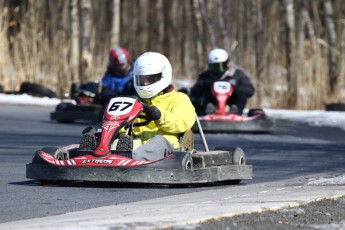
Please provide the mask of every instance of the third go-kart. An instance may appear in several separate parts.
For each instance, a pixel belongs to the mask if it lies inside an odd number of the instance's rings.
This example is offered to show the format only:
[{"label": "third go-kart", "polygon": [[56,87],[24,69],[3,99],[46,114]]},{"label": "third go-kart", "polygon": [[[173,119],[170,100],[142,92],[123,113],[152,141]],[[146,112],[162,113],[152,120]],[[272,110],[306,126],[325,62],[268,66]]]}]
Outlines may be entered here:
[{"label": "third go-kart", "polygon": [[[26,165],[26,177],[44,182],[71,181],[95,181],[123,183],[165,184],[169,185],[180,184],[199,184],[219,182],[228,183],[239,183],[243,180],[252,178],[252,165],[246,165],[245,153],[240,147],[220,146],[210,152],[201,128],[200,133],[205,150],[194,150],[194,137],[191,131],[182,134],[180,139],[181,147],[159,159],[145,161],[132,159],[132,149],[128,149],[128,138],[122,139],[123,135],[130,136],[134,126],[139,126],[151,121],[135,123],[135,117],[142,116],[143,104],[134,98],[126,97],[117,97],[110,100],[104,112],[102,124],[99,130],[95,131],[92,127],[84,130],[81,142],[61,147],[45,147],[36,151],[32,161]],[[119,131],[126,129],[125,133]]]},{"label": "third go-kart", "polygon": [[[234,90],[233,86],[230,82],[224,81],[217,81],[213,83],[212,90],[212,94],[215,98],[216,103],[210,104],[216,109],[210,113],[199,116],[199,118],[202,128],[206,132],[255,132],[260,133],[271,132],[273,128],[273,122],[269,119],[267,117],[265,113],[262,109],[249,109],[248,114],[240,115],[232,111],[228,111],[227,100],[232,94]],[[199,128],[195,126],[195,131]]]}]

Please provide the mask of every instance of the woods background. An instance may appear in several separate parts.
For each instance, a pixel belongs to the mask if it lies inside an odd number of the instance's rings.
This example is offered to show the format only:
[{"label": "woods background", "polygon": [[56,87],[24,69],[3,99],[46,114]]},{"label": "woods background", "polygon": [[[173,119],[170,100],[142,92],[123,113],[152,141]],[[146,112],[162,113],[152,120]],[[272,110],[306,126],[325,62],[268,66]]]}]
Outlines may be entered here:
[{"label": "woods background", "polygon": [[322,109],[325,103],[344,102],[345,95],[345,2],[341,0],[102,0],[5,0],[0,2],[0,79],[5,91],[17,90],[23,81],[41,84],[55,91],[60,95],[68,91],[72,82],[84,82],[101,78],[108,62],[108,53],[110,48],[120,46],[127,48],[134,59],[146,51],[156,51],[165,54],[171,61],[175,79],[195,80],[198,74],[207,68],[206,56],[213,47],[223,48],[229,51],[233,61],[247,72],[256,88],[256,94],[249,101],[249,107],[260,107],[302,109]]}]

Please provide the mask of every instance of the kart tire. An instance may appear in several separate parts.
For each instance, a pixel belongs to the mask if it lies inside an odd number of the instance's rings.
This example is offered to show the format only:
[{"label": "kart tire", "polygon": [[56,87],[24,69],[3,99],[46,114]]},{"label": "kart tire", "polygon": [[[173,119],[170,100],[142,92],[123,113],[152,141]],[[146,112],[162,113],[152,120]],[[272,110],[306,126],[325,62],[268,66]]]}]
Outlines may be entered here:
[{"label": "kart tire", "polygon": [[331,104],[326,104],[325,106],[325,110],[328,111],[345,111],[345,103],[333,103]]},{"label": "kart tire", "polygon": [[[221,146],[217,146],[219,147],[215,147],[215,150],[219,150],[230,151],[232,152],[232,164],[235,165],[244,165],[246,164],[244,151],[240,148],[239,147]],[[221,181],[221,183],[228,185],[234,185],[241,184],[239,183],[243,180],[239,179],[235,180],[229,180]]]},{"label": "kart tire", "polygon": [[186,170],[192,170],[193,168],[193,160],[191,156],[188,156],[184,158],[182,162],[183,169]]},{"label": "kart tire", "polygon": [[64,111],[68,108],[72,106],[73,106],[75,105],[71,103],[67,103],[63,102],[61,103],[60,103],[57,105],[55,110],[58,112],[60,112]]},{"label": "kart tire", "polygon": [[237,147],[233,153],[232,160],[233,160],[233,164],[236,165],[246,165],[246,161],[244,151],[240,148]]},{"label": "kart tire", "polygon": [[[64,152],[58,151],[58,148],[54,147],[45,147],[40,150],[45,151],[43,152],[47,153],[54,157],[55,159],[60,160],[67,160],[69,159],[69,155],[68,152]],[[32,161],[33,164],[46,164],[46,163],[39,155],[37,150],[35,154],[35,155]]]},{"label": "kart tire", "polygon": [[228,151],[232,153],[232,164],[235,165],[245,165],[246,163],[245,155],[244,151],[240,148],[239,147],[223,146],[217,146],[219,147],[215,147],[214,150],[219,150]]},{"label": "kart tire", "polygon": [[44,97],[54,98],[56,97],[56,93],[49,89],[42,86],[41,85],[27,82],[23,82],[20,87],[20,88],[19,92],[23,94],[25,93],[33,96]]},{"label": "kart tire", "polygon": [[181,167],[182,170],[192,170],[193,168],[193,160],[191,154],[187,153],[189,152],[181,151],[175,151],[174,154]]},{"label": "kart tire", "polygon": [[[54,147],[45,147],[41,149],[43,151],[53,156],[57,153],[58,148]],[[46,164],[46,163],[39,155],[37,150],[35,154],[35,155],[32,161],[33,164]]]},{"label": "kart tire", "polygon": [[[62,112],[66,110],[70,107],[74,106],[75,105],[71,103],[67,103],[63,102],[59,104],[56,107],[55,111],[58,112]],[[57,122],[60,123],[72,123],[75,121],[72,119],[57,119]]]},{"label": "kart tire", "polygon": [[259,113],[264,113],[263,109],[257,108],[253,108],[255,109],[250,109],[248,112],[247,116],[250,117],[255,115]]}]

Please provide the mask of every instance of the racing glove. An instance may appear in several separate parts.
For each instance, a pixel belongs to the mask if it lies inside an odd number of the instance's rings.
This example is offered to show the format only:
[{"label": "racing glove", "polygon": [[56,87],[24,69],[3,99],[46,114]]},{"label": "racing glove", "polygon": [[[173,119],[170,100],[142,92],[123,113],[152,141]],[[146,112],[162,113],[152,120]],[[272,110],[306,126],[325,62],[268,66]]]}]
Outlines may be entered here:
[{"label": "racing glove", "polygon": [[236,79],[232,79],[229,81],[231,85],[236,86],[237,84],[237,83]]},{"label": "racing glove", "polygon": [[155,106],[150,106],[146,104],[142,105],[144,106],[144,110],[143,110],[146,114],[148,119],[153,120],[159,120],[161,117],[161,113],[159,109]]}]

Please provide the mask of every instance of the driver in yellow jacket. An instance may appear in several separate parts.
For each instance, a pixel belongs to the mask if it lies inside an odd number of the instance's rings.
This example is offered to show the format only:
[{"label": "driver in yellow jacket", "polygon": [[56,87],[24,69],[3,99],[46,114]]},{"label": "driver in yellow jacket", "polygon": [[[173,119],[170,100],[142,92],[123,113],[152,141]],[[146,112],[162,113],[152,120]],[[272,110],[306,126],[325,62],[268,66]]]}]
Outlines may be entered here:
[{"label": "driver in yellow jacket", "polygon": [[134,65],[134,86],[138,95],[145,103],[143,112],[150,121],[146,126],[134,127],[133,134],[139,136],[142,145],[133,151],[133,159],[142,160],[156,160],[160,159],[173,150],[179,148],[179,135],[192,128],[195,122],[195,110],[188,96],[183,93],[175,91],[171,84],[172,78],[172,68],[168,59],[162,54],[154,52],[146,52],[137,59]]}]

